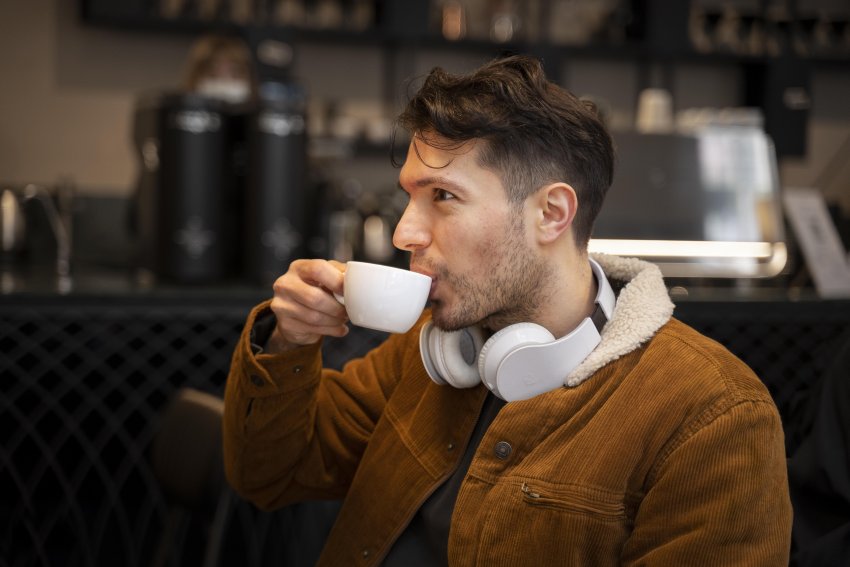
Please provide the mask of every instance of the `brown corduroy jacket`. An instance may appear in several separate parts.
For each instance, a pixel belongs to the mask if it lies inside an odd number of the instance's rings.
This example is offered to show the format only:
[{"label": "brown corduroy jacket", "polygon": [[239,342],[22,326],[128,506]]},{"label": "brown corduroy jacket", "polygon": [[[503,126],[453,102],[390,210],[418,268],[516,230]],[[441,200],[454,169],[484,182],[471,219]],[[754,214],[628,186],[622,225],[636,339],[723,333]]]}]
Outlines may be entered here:
[{"label": "brown corduroy jacket", "polygon": [[[449,539],[450,565],[515,566],[540,565],[788,566],[791,520],[781,422],[768,391],[750,369],[720,345],[671,317],[672,308],[657,267],[634,260],[596,257],[616,286],[622,286],[612,320],[605,326],[601,345],[567,378],[566,387],[503,407],[482,439],[457,497]],[[428,314],[406,335],[394,335],[364,358],[350,362],[341,372],[322,370],[318,344],[281,355],[253,354],[248,336],[256,316],[269,308],[265,303],[252,312],[236,350],[226,390],[224,434],[225,465],[229,481],[238,492],[264,509],[273,509],[304,499],[342,498],[346,499],[319,562],[322,566],[377,565],[426,498],[457,467],[487,392],[482,386],[464,390],[435,385],[426,374],[419,354],[418,333]],[[506,458],[503,443],[498,454],[493,448],[502,440],[512,447]]]}]

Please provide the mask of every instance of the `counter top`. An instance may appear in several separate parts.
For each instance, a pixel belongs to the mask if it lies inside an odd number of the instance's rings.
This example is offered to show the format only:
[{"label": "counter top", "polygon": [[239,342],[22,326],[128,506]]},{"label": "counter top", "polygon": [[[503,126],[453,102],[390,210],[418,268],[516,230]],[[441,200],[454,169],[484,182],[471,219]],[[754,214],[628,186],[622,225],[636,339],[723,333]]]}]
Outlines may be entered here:
[{"label": "counter top", "polygon": [[74,300],[88,298],[97,298],[109,301],[124,301],[173,298],[183,300],[195,298],[204,301],[225,297],[257,303],[272,295],[271,286],[261,286],[239,281],[224,281],[213,284],[180,284],[158,281],[152,276],[124,268],[108,268],[96,266],[78,266],[68,278],[60,278],[47,267],[30,266],[25,268],[0,270],[0,304],[19,301],[27,298],[38,299],[60,299]]},{"label": "counter top", "polygon": [[[50,266],[0,267],[0,304],[25,298],[101,298],[114,301],[150,298],[210,299],[225,297],[235,300],[240,299],[256,303],[272,296],[271,285],[260,285],[240,280],[224,281],[208,284],[182,284],[156,280],[153,276],[122,267],[114,268],[84,264],[76,266],[70,277],[64,280],[57,277]],[[670,286],[670,296],[676,304],[729,302],[736,303],[790,303],[805,302],[850,303],[850,299],[825,300],[818,297],[813,289],[775,287],[758,280],[733,283],[718,281],[706,286],[705,280],[690,283],[677,282]]]}]

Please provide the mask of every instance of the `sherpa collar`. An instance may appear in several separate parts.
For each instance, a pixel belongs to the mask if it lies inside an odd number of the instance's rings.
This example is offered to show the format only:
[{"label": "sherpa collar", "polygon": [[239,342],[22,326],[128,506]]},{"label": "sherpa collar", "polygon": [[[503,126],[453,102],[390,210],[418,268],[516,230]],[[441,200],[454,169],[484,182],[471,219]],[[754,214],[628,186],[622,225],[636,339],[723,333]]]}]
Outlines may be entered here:
[{"label": "sherpa collar", "polygon": [[592,254],[591,257],[598,262],[609,279],[623,284],[610,321],[603,327],[600,343],[588,357],[567,376],[565,385],[571,387],[577,386],[607,364],[634,350],[647,341],[671,318],[674,306],[668,295],[660,269],[654,264],[633,258],[624,258],[610,255]]}]

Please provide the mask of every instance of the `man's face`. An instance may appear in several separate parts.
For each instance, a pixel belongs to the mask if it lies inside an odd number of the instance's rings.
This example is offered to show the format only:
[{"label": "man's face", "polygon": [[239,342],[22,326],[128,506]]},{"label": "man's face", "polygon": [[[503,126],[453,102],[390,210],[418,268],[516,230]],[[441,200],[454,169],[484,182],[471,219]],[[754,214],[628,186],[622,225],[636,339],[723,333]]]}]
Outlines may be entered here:
[{"label": "man's face", "polygon": [[396,247],[411,252],[411,270],[427,274],[433,278],[430,300],[435,324],[443,330],[455,330],[481,322],[494,331],[509,324],[530,319],[539,306],[541,283],[550,270],[533,246],[533,236],[526,229],[526,207],[510,203],[500,177],[492,171],[482,168],[477,161],[482,141],[472,141],[451,149],[438,149],[415,135],[399,177],[399,186],[409,195],[409,202],[392,238]]}]

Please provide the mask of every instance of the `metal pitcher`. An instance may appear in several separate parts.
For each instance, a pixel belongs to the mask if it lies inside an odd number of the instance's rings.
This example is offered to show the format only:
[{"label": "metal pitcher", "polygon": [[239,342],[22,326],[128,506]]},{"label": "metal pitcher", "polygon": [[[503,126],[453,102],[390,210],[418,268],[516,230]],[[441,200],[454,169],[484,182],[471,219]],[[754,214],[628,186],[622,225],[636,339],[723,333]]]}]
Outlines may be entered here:
[{"label": "metal pitcher", "polygon": [[26,224],[20,200],[17,194],[12,189],[4,188],[0,194],[0,251],[4,255],[9,255],[17,253],[23,248],[26,232]]}]

